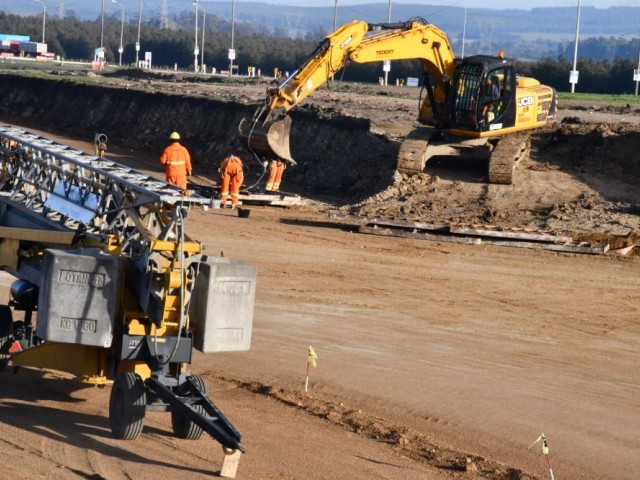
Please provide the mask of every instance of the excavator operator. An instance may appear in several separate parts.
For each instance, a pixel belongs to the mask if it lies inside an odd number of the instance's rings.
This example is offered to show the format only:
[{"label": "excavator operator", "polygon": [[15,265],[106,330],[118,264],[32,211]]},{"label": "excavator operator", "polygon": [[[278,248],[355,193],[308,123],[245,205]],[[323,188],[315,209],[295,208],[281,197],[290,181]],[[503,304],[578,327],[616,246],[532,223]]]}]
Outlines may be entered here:
[{"label": "excavator operator", "polygon": [[491,76],[487,78],[484,91],[485,103],[483,107],[483,115],[484,119],[487,123],[491,123],[495,119],[499,112],[501,105],[501,95],[499,81],[497,77]]}]

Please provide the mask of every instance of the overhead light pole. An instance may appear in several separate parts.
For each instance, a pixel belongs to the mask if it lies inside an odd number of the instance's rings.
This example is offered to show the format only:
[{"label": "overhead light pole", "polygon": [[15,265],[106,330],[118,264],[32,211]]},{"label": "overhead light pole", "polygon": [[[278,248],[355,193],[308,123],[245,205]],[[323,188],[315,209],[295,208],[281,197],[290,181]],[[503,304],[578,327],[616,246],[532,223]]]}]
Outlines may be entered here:
[{"label": "overhead light pole", "polygon": [[43,9],[43,14],[42,33],[42,43],[46,43],[45,40],[45,36],[46,16],[46,5],[40,0],[33,0],[36,2],[42,5]]},{"label": "overhead light pole", "polygon": [[137,32],[137,40],[135,48],[136,52],[136,67],[138,67],[139,63],[140,40],[141,27],[142,9],[142,0],[140,0],[139,5],[138,31]]},{"label": "overhead light pole", "polygon": [[194,72],[198,72],[198,56],[199,52],[198,45],[198,0],[194,0],[193,4],[195,7],[195,29],[194,52]]},{"label": "overhead light pole", "polygon": [[[201,60],[200,65],[201,63],[201,68],[205,65],[204,62],[204,54],[205,34],[206,13],[206,12],[203,8],[203,17],[201,39]],[[202,72],[205,73],[207,72]]]},{"label": "overhead light pole", "polygon": [[467,9],[466,2],[465,0],[464,7],[464,17],[463,26],[462,41],[461,56],[464,60],[465,40],[466,33],[467,13]]},{"label": "overhead light pole", "polygon": [[581,12],[580,4],[580,0],[578,0],[577,7],[577,17],[575,39],[574,51],[573,62],[573,68],[570,74],[571,93],[575,93],[575,86],[578,82],[579,73],[576,68],[577,68],[577,62],[578,44],[579,38],[580,16],[580,10]]},{"label": "overhead light pole", "polygon": [[[200,70],[204,65],[204,54],[205,34],[206,14],[206,10],[199,8],[203,13],[203,17],[201,33],[201,38],[200,57]],[[194,61],[195,71],[197,72],[198,39],[197,33],[198,31],[198,23],[197,16],[198,18],[199,9],[197,0],[193,0],[193,5],[195,5],[196,9],[195,41],[194,42],[195,47],[194,50],[194,55],[196,60]]]},{"label": "overhead light pole", "polygon": [[[337,6],[338,0],[335,0],[334,7],[333,29],[333,32],[335,32],[337,28]],[[332,73],[331,79],[332,81],[334,80],[334,76]]]},{"label": "overhead light pole", "polygon": [[101,8],[101,24],[100,45],[100,51],[103,52],[103,48],[104,28],[104,21],[105,7],[104,0],[102,0],[101,3],[102,7]]},{"label": "overhead light pole", "polygon": [[122,63],[123,43],[123,33],[124,21],[125,11],[124,7],[120,2],[116,0],[112,0],[113,3],[115,3],[120,6],[121,10],[121,28],[120,43],[118,51],[119,53],[119,64],[121,67]]},{"label": "overhead light pole", "polygon": [[231,46],[229,51],[230,69],[230,76],[234,75],[233,74],[233,62],[236,56],[235,54],[234,41],[235,18],[235,0],[232,0],[232,11],[231,34]]},{"label": "overhead light pole", "polygon": [[[638,62],[638,67],[634,73],[635,89],[635,94],[637,97],[638,93],[640,80],[640,45],[639,45]],[[640,44],[640,36],[639,38],[639,44]]]},{"label": "overhead light pole", "polygon": [[[385,86],[388,85],[388,74],[390,70],[390,62],[391,61],[387,60],[383,62],[384,78],[384,82]],[[388,20],[387,20],[390,24],[391,20],[391,0],[389,0],[388,5]]]}]

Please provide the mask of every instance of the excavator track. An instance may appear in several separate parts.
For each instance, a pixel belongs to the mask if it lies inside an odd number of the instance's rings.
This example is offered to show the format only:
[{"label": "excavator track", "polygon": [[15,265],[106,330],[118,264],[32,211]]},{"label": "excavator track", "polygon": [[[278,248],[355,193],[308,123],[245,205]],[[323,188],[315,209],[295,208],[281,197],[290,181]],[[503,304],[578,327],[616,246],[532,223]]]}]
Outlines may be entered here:
[{"label": "excavator track", "polygon": [[410,133],[401,144],[397,160],[397,170],[401,173],[412,176],[424,172],[426,164],[430,159],[439,157],[472,158],[482,161],[488,161],[490,152],[493,148],[493,144],[483,138],[464,138],[452,135],[446,132],[427,127],[420,127]]},{"label": "excavator track", "polygon": [[409,175],[415,175],[423,172],[428,158],[427,151],[429,144],[430,137],[432,133],[426,129],[418,128],[408,134],[401,144],[397,160],[397,170],[401,173]]},{"label": "excavator track", "polygon": [[499,138],[497,144],[491,153],[489,161],[489,171],[488,173],[489,183],[496,184],[512,184],[513,180],[513,173],[518,162],[526,160],[528,158],[530,150],[530,135],[527,133],[518,133],[504,136]]}]

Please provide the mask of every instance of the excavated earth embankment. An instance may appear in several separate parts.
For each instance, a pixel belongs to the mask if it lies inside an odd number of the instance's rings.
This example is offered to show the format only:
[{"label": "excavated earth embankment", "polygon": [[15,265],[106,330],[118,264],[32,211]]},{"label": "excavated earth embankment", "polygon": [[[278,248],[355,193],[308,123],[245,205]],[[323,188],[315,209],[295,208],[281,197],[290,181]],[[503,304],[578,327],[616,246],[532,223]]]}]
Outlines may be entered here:
[{"label": "excavated earth embankment", "polygon": [[[563,108],[565,120],[533,133],[531,157],[516,168],[514,185],[488,185],[485,165],[453,158],[428,163],[425,173],[407,179],[393,171],[399,142],[414,125],[417,91],[363,86],[317,91],[309,102],[293,111],[292,153],[300,165],[286,171],[284,186],[309,198],[331,200],[331,205],[313,201],[297,210],[255,209],[248,223],[228,210],[193,211],[189,232],[209,247],[260,265],[260,316],[252,349],[241,356],[197,357],[195,364],[252,448],[240,468],[242,478],[481,478],[495,480],[549,478],[543,457],[526,448],[542,430],[551,436],[554,467],[561,478],[634,478],[636,425],[637,315],[637,259],[592,258],[500,248],[404,241],[354,234],[323,220],[327,209],[339,206],[346,212],[439,223],[476,223],[581,232],[587,241],[600,239],[640,245],[637,151],[640,141],[639,115],[633,108]],[[265,82],[227,84],[127,72],[116,78],[64,72],[42,78],[0,73],[0,119],[91,142],[96,132],[108,133],[112,150],[124,147],[155,163],[170,131],[179,130],[194,156],[197,170],[214,179],[217,162],[228,152],[241,152],[235,129],[243,116],[252,115],[264,92]],[[211,476],[211,444],[173,442],[169,420],[152,416],[142,439],[125,445],[108,437],[108,395],[95,389],[76,390],[38,372],[5,373],[3,448],[9,475],[21,478],[191,478]],[[321,353],[309,398],[299,388],[309,342]],[[260,172],[257,162],[243,151],[250,179]]]},{"label": "excavated earth embankment", "polygon": [[[262,165],[249,152],[245,152],[238,140],[237,127],[243,117],[252,117],[257,105],[239,96],[221,100],[193,92],[194,86],[168,82],[163,91],[158,91],[153,84],[140,82],[133,89],[127,84],[90,84],[79,82],[76,76],[53,79],[6,74],[0,76],[0,87],[4,93],[0,101],[0,115],[6,119],[16,119],[21,123],[52,132],[63,132],[91,138],[98,132],[107,134],[111,142],[134,149],[160,153],[167,142],[168,134],[175,130],[182,134],[183,142],[191,151],[198,171],[213,174],[222,159],[229,153],[239,153],[244,157],[249,180],[262,172]],[[299,164],[287,173],[288,188],[311,195],[329,195],[347,200],[361,199],[386,187],[391,182],[397,145],[370,132],[370,123],[367,119],[344,116],[328,110],[306,108],[292,112],[294,123],[291,133],[291,153]]]},{"label": "excavated earth embankment", "polygon": [[[637,154],[640,143],[640,114],[630,106],[561,105],[558,119],[532,134],[530,159],[517,166],[513,185],[488,185],[486,163],[455,158],[428,161],[425,173],[412,177],[401,176],[394,170],[401,140],[417,125],[415,120],[419,96],[418,89],[379,89],[375,86],[335,85],[315,91],[303,104],[292,110],[291,152],[298,165],[286,171],[283,189],[317,200],[322,200],[351,213],[435,223],[493,224],[578,233],[584,236],[609,236],[615,245],[635,244],[639,229],[640,195],[637,186],[640,176]],[[234,81],[124,70],[112,75],[89,75],[60,71],[39,75],[10,72],[0,73],[0,88],[5,92],[0,101],[0,117],[43,130],[92,138],[97,131],[108,134],[111,144],[145,153],[152,158],[158,157],[170,131],[178,130],[194,156],[196,171],[215,182],[217,165],[229,153],[239,154],[245,162],[246,185],[257,183],[264,172],[261,160],[243,149],[238,138],[237,127],[243,117],[251,117],[263,101],[268,80],[254,79]]]}]

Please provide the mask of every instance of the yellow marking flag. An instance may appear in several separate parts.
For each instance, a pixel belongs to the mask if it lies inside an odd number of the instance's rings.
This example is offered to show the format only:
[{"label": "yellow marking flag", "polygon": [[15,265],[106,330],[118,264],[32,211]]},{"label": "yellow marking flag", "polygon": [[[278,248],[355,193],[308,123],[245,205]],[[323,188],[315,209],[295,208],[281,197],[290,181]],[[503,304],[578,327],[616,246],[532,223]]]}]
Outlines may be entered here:
[{"label": "yellow marking flag", "polygon": [[530,448],[537,444],[538,442],[542,442],[542,452],[545,456],[549,454],[549,449],[547,441],[545,436],[543,432],[528,448]]},{"label": "yellow marking flag", "polygon": [[308,359],[309,363],[315,368],[317,364],[317,358],[318,358],[315,351],[311,345],[309,346]]}]

